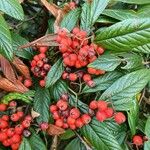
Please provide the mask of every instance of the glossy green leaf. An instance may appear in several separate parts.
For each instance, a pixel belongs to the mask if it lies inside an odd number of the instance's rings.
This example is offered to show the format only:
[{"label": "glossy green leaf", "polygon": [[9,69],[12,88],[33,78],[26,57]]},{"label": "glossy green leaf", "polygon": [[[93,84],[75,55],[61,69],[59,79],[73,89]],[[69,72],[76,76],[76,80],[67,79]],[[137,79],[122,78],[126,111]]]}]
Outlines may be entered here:
[{"label": "glossy green leaf", "polygon": [[[145,133],[149,140],[150,137],[150,116],[147,120],[145,127]],[[149,150],[150,148],[150,141],[148,140],[149,141],[144,142],[144,150]]]},{"label": "glossy green leaf", "polygon": [[9,29],[7,24],[4,19],[2,15],[0,13],[0,54],[4,55],[6,57],[11,60],[13,56],[12,41]]},{"label": "glossy green leaf", "polygon": [[150,44],[148,43],[146,44],[144,44],[140,46],[138,46],[132,49],[132,51],[138,52],[141,53],[150,54]]},{"label": "glossy green leaf", "polygon": [[121,61],[122,61],[121,58],[118,57],[113,54],[103,54],[103,55],[98,57],[98,59],[97,59],[93,62],[88,65],[88,67],[89,67],[102,70],[109,71],[114,71],[112,70],[116,69],[117,66],[120,65]]},{"label": "glossy green leaf", "polygon": [[31,49],[30,48],[20,49],[19,50],[19,46],[23,45],[29,42],[26,40],[26,39],[15,33],[11,33],[12,40],[12,44],[15,55],[17,55],[19,57],[31,60],[33,56],[33,53]]},{"label": "glossy green leaf", "polygon": [[58,78],[59,80],[64,70],[64,68],[63,64],[62,59],[59,59],[51,68],[49,72],[48,73],[46,82],[46,86],[47,88],[53,85],[57,82]]},{"label": "glossy green leaf", "polygon": [[100,29],[97,33],[95,40],[95,44],[96,43],[114,51],[130,51],[134,48],[136,48],[139,46],[141,46],[149,43],[150,41],[150,19],[146,18],[144,19],[128,19],[121,22],[115,24],[109,27]]},{"label": "glossy green leaf", "polygon": [[34,111],[35,111],[41,115],[37,118],[38,123],[43,122],[48,122],[50,114],[49,111],[49,106],[51,101],[50,98],[50,94],[48,90],[49,89],[40,88],[39,87],[36,91],[34,99],[34,105],[33,107]]},{"label": "glossy green leaf", "polygon": [[19,148],[19,150],[33,150],[31,147],[31,146],[27,138],[24,137]]},{"label": "glossy green leaf", "polygon": [[149,0],[116,0],[114,1],[118,1],[131,4],[149,4],[150,2]]},{"label": "glossy green leaf", "polygon": [[115,137],[107,127],[106,123],[104,122],[101,123],[96,120],[97,119],[92,119],[92,122],[88,125],[84,126],[81,130],[82,133],[88,140],[96,150],[122,150],[122,149],[119,144],[116,138]]},{"label": "glossy green leaf", "polygon": [[87,85],[83,88],[82,93],[89,93],[96,92],[107,89],[108,87],[109,89],[109,85],[110,87],[112,83],[122,76],[122,73],[118,72],[110,72],[108,73],[107,73],[104,75],[94,78],[93,81],[95,82],[96,86],[93,88],[92,88]]},{"label": "glossy green leaf", "polygon": [[22,7],[19,2],[18,0],[0,0],[0,10],[7,14],[8,15],[14,18],[19,20],[23,20],[24,18],[24,13]]},{"label": "glossy green leaf", "polygon": [[110,24],[113,24],[119,22],[117,20],[106,16],[101,16],[97,19],[96,23]]},{"label": "glossy green leaf", "polygon": [[63,19],[61,23],[61,27],[64,28],[65,28],[70,31],[75,27],[80,16],[80,12],[81,12],[79,8],[75,9],[69,12]]},{"label": "glossy green leaf", "polygon": [[71,138],[75,136],[75,134],[72,130],[68,129],[69,130],[66,130],[64,134],[60,135],[60,137],[62,140],[66,140]]}]

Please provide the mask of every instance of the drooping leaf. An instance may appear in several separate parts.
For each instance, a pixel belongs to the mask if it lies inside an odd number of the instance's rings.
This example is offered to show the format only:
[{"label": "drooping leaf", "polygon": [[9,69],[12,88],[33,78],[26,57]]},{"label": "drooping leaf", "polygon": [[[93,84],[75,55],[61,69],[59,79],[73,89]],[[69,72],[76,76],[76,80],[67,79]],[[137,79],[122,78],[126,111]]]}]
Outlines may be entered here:
[{"label": "drooping leaf", "polygon": [[24,18],[24,13],[22,7],[19,2],[18,0],[1,0],[0,3],[0,10],[7,14],[8,15],[14,18],[19,20],[23,20]]},{"label": "drooping leaf", "polygon": [[95,40],[95,44],[96,43],[103,46],[104,47],[110,49],[114,51],[130,51],[134,48],[136,48],[139,46],[141,46],[149,43],[150,41],[150,33],[149,35],[150,29],[150,20],[147,18],[142,19],[142,18],[140,19],[128,19],[121,22],[115,24],[109,27],[100,29],[97,33]]},{"label": "drooping leaf", "polygon": [[31,146],[27,138],[24,137],[19,148],[19,150],[33,150],[31,147]]},{"label": "drooping leaf", "polygon": [[102,70],[109,71],[113,71],[119,64],[120,66],[121,60],[122,62],[121,58],[118,57],[113,54],[102,54],[104,55],[97,57],[99,58],[95,60],[95,61],[88,65],[88,67],[89,67]]},{"label": "drooping leaf", "polygon": [[[150,129],[149,131],[150,127],[150,116],[147,120],[145,127],[145,133],[149,140],[150,137]],[[150,148],[150,141],[148,140],[149,141],[144,142],[144,150],[149,150]]]},{"label": "drooping leaf", "polygon": [[13,55],[12,45],[12,41],[9,29],[2,15],[0,15],[0,54],[1,54],[6,57],[10,60],[12,59]]},{"label": "drooping leaf", "polygon": [[38,123],[43,122],[48,122],[50,114],[49,111],[49,106],[51,101],[50,98],[50,94],[48,90],[49,89],[46,89],[38,88],[36,91],[34,99],[34,111],[38,112],[40,115],[37,119]]},{"label": "drooping leaf", "polygon": [[118,1],[131,4],[146,4],[150,3],[150,1],[148,0],[116,0],[114,1]]},{"label": "drooping leaf", "polygon": [[93,81],[95,82],[96,86],[93,88],[92,88],[88,86],[87,85],[83,88],[82,93],[89,93],[96,92],[107,89],[107,87],[108,89],[110,85],[120,77],[122,76],[122,73],[118,72],[110,72],[108,73],[107,73],[104,75],[94,78]]},{"label": "drooping leaf", "polygon": [[75,9],[69,12],[63,19],[61,23],[61,27],[64,28],[65,28],[69,31],[70,31],[75,27],[80,16],[80,12],[81,12],[79,8],[78,8],[76,9]]},{"label": "drooping leaf", "polygon": [[103,150],[122,150],[122,149],[119,144],[116,138],[115,137],[107,127],[106,123],[105,122],[101,123],[96,120],[97,119],[92,119],[92,122],[88,125],[87,125],[82,128],[81,129],[82,134],[84,135],[96,150],[100,149]]},{"label": "drooping leaf", "polygon": [[49,124],[49,128],[48,126],[47,132],[48,134],[53,136],[58,135],[64,134],[65,132],[65,130],[64,129],[52,124]]},{"label": "drooping leaf", "polygon": [[59,59],[52,67],[48,73],[46,81],[46,86],[47,88],[55,84],[57,81],[61,76],[64,70],[64,68],[63,64],[62,59]]}]

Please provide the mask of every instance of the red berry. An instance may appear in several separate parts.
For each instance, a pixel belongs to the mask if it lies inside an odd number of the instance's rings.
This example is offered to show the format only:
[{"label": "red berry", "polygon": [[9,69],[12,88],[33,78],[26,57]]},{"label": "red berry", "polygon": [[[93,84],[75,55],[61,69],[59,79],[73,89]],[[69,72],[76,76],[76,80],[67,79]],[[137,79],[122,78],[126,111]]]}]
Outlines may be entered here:
[{"label": "red berry", "polygon": [[75,27],[72,31],[73,34],[78,34],[80,31],[81,30],[77,27]]},{"label": "red berry", "polygon": [[39,47],[40,54],[41,53],[45,53],[48,49],[48,47],[46,46],[41,46],[43,47]]},{"label": "red berry", "polygon": [[4,132],[0,132],[0,140],[1,142],[6,140],[8,137],[6,133]]},{"label": "red berry", "polygon": [[97,109],[98,105],[98,102],[96,100],[92,100],[94,101],[91,101],[89,107],[91,107],[89,108],[93,110]]},{"label": "red berry", "polygon": [[98,121],[102,122],[106,120],[107,118],[106,114],[103,112],[98,111],[96,114],[96,117]]},{"label": "red berry", "polygon": [[40,126],[41,130],[46,131],[47,130],[49,126],[47,122],[44,122],[40,124]]},{"label": "red berry", "polygon": [[65,37],[67,34],[66,30],[62,29],[61,28],[58,32],[58,35],[61,37]]},{"label": "red berry", "polygon": [[24,84],[27,88],[32,86],[32,81],[30,79],[26,79],[24,82]]},{"label": "red berry", "polygon": [[40,79],[39,84],[41,87],[45,87],[45,83],[46,85],[45,80],[41,80]]},{"label": "red berry", "polygon": [[70,81],[76,81],[77,79],[77,74],[73,73],[70,73],[69,76]]},{"label": "red berry", "polygon": [[63,126],[64,129],[66,129],[70,126],[66,123],[64,123]]},{"label": "red berry", "polygon": [[73,118],[69,116],[67,119],[67,122],[69,126],[76,123],[74,122],[77,121]]},{"label": "red berry", "polygon": [[91,75],[87,74],[86,73],[83,77],[83,79],[86,83],[87,82],[91,80]]},{"label": "red berry", "polygon": [[85,124],[89,124],[91,121],[91,117],[87,114],[83,114],[81,117],[83,123]]},{"label": "red berry", "polygon": [[104,53],[104,49],[102,47],[98,47],[97,50],[98,54],[103,54]]},{"label": "red berry", "polygon": [[8,122],[1,119],[0,120],[0,129],[4,129],[4,128],[8,127]]},{"label": "red berry", "polygon": [[92,88],[93,87],[95,87],[95,82],[92,80],[91,80],[87,82],[87,85]]},{"label": "red berry", "polygon": [[99,100],[97,103],[98,109],[101,111],[105,111],[107,108],[107,104],[108,106],[107,102],[103,101],[104,100]]},{"label": "red berry", "polygon": [[18,150],[20,145],[20,143],[15,143],[17,144],[12,144],[11,146],[12,150]]},{"label": "red berry", "polygon": [[6,140],[1,143],[6,147],[10,146],[11,145],[9,141],[10,140]]},{"label": "red berry", "polygon": [[137,135],[135,135],[132,140],[134,142],[132,143],[136,145],[139,146],[143,145],[143,140],[141,136]]},{"label": "red berry", "polygon": [[7,109],[7,105],[5,104],[0,104],[0,112],[6,111]]},{"label": "red berry", "polygon": [[114,116],[114,120],[115,118],[116,123],[121,124],[125,122],[126,120],[126,116],[121,112],[116,113]]},{"label": "red berry", "polygon": [[31,127],[30,126],[30,121],[29,120],[25,120],[22,122],[22,126],[25,128]]},{"label": "red berry", "polygon": [[8,137],[12,137],[15,133],[15,129],[13,128],[8,128],[7,133]]},{"label": "red berry", "polygon": [[24,112],[20,111],[18,111],[17,114],[21,119],[24,115]]},{"label": "red berry", "polygon": [[107,117],[107,118],[111,118],[113,116],[114,110],[111,108],[107,108],[105,111],[105,113]]},{"label": "red berry", "polygon": [[57,105],[58,108],[63,111],[67,109],[68,107],[68,103],[67,102],[63,100],[59,100],[56,105]]},{"label": "red berry", "polygon": [[71,130],[75,130],[76,128],[75,124],[70,124],[69,126]]},{"label": "red berry", "polygon": [[55,123],[55,125],[59,127],[63,127],[63,120],[61,119],[57,119]]},{"label": "red berry", "polygon": [[1,119],[5,121],[9,121],[9,116],[7,115],[3,115]]},{"label": "red berry", "polygon": [[38,67],[42,67],[44,63],[42,60],[38,60],[40,61],[37,61],[37,65]]},{"label": "red berry", "polygon": [[70,118],[71,116],[74,120],[75,119],[79,118],[80,114],[80,112],[78,108],[74,108],[70,110]]},{"label": "red berry", "polygon": [[84,124],[81,118],[78,118],[75,122],[76,127],[80,128],[83,127]]},{"label": "red berry", "polygon": [[58,120],[56,119],[60,119],[60,116],[58,111],[51,112],[53,113],[53,119]]},{"label": "red berry", "polygon": [[24,127],[20,124],[18,124],[15,128],[15,133],[20,135],[20,133],[21,135],[24,129]]},{"label": "red berry", "polygon": [[76,3],[74,2],[70,2],[69,5],[70,9],[75,9],[76,7]]},{"label": "red berry", "polygon": [[61,99],[66,100],[67,101],[69,97],[67,93],[61,95]]},{"label": "red berry", "polygon": [[25,118],[25,120],[27,120],[31,122],[32,120],[32,119],[31,115],[27,115]]},{"label": "red berry", "polygon": [[55,105],[51,105],[49,108],[51,113],[53,113],[53,112],[58,110],[58,107]]},{"label": "red berry", "polygon": [[21,82],[23,82],[23,76],[18,76],[18,80]]},{"label": "red berry", "polygon": [[62,75],[62,79],[65,79],[63,80],[67,79],[69,74],[66,72],[65,71]]},{"label": "red berry", "polygon": [[69,109],[68,109],[64,111],[61,111],[61,116],[63,116],[65,118],[69,117],[70,113]]},{"label": "red berry", "polygon": [[37,63],[36,60],[32,60],[31,63],[31,67],[35,67]]},{"label": "red berry", "polygon": [[17,102],[15,101],[11,101],[10,103],[9,101],[9,106],[12,107],[16,107],[17,106]]},{"label": "red berry", "polygon": [[43,68],[45,69],[43,70],[49,71],[51,66],[48,64],[44,64]]},{"label": "red berry", "polygon": [[88,68],[88,73],[93,74],[97,73],[96,72],[96,69],[92,68]]},{"label": "red berry", "polygon": [[16,114],[12,114],[10,117],[10,119],[14,122],[20,121],[19,120],[20,118],[17,113]]},{"label": "red berry", "polygon": [[41,53],[38,55],[41,60],[42,60],[47,57],[46,56],[44,53],[43,53]]},{"label": "red berry", "polygon": [[38,61],[40,60],[39,56],[37,55],[35,55],[33,59],[37,62]]},{"label": "red berry", "polygon": [[21,136],[17,134],[13,135],[11,139],[13,143],[19,143],[21,140]]}]

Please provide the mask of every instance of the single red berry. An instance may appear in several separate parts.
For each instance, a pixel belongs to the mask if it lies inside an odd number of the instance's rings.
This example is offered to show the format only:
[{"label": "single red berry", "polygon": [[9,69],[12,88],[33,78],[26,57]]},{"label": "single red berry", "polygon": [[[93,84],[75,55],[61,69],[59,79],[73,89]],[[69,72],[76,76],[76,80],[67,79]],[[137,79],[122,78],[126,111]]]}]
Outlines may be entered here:
[{"label": "single red berry", "polygon": [[69,5],[70,9],[75,9],[76,7],[76,3],[74,2],[70,2]]},{"label": "single red berry", "polygon": [[132,140],[134,142],[132,143],[138,146],[144,145],[143,144],[143,140],[141,136],[139,135],[135,135]]},{"label": "single red berry", "polygon": [[31,63],[31,67],[35,67],[37,64],[36,60],[32,60]]},{"label": "single red berry", "polygon": [[40,126],[41,130],[46,131],[47,130],[49,126],[47,122],[44,122],[40,124]]},{"label": "single red berry", "polygon": [[17,114],[21,119],[24,115],[24,112],[20,111],[18,111]]},{"label": "single red berry", "polygon": [[59,127],[63,127],[63,120],[61,119],[57,119],[55,123],[55,125]]},{"label": "single red berry", "polygon": [[1,143],[6,147],[9,147],[11,145],[9,141],[10,140],[6,140]]},{"label": "single red berry", "polygon": [[83,114],[81,117],[83,123],[85,124],[89,124],[91,121],[91,117],[87,114]]},{"label": "single red berry", "polygon": [[77,27],[75,27],[72,31],[73,34],[78,34],[80,31],[81,30]]},{"label": "single red berry", "polygon": [[61,37],[65,37],[67,34],[66,30],[62,29],[61,28],[58,32],[58,35]]},{"label": "single red berry", "polygon": [[17,134],[13,135],[11,139],[13,143],[19,143],[21,140],[21,136]]},{"label": "single red berry", "polygon": [[67,66],[71,65],[70,64],[70,59],[68,55],[67,58],[66,56],[63,60],[63,63]]},{"label": "single red berry", "polygon": [[0,104],[0,112],[6,111],[7,109],[7,105],[5,104]]},{"label": "single red berry", "polygon": [[32,120],[32,119],[31,115],[27,115],[25,118],[25,120],[27,120],[31,122]]},{"label": "single red berry", "polygon": [[62,79],[65,79],[63,80],[67,79],[69,74],[66,72],[65,71],[62,75]]},{"label": "single red berry", "polygon": [[98,102],[95,100],[94,100],[90,102],[89,108],[93,110],[97,109],[98,105]]},{"label": "single red berry", "polygon": [[115,118],[116,123],[121,124],[125,122],[126,120],[126,116],[121,112],[116,113],[114,116],[114,120]]},{"label": "single red berry", "polygon": [[41,87],[45,87],[46,83],[45,84],[45,80],[41,80],[40,79],[39,84]]},{"label": "single red berry", "polygon": [[87,85],[92,88],[93,87],[95,87],[95,82],[92,80],[91,80],[87,82]]},{"label": "single red berry", "polygon": [[63,126],[64,129],[68,129],[69,127],[70,126],[66,123],[64,123]]},{"label": "single red berry", "polygon": [[8,127],[8,122],[1,119],[0,120],[0,129],[6,129],[4,128]]},{"label": "single red berry", "polygon": [[27,120],[25,120],[22,122],[22,126],[25,128],[31,127],[30,126],[31,121]]},{"label": "single red berry", "polygon": [[41,46],[43,47],[39,47],[40,54],[41,53],[45,53],[48,49],[48,47],[46,46]]},{"label": "single red berry", "polygon": [[69,116],[67,119],[67,122],[69,126],[76,123],[74,122],[77,121],[73,118]]},{"label": "single red berry", "polygon": [[107,118],[106,114],[103,112],[98,111],[96,114],[96,117],[98,121],[102,122],[106,120]]},{"label": "single red berry", "polygon": [[43,70],[49,71],[51,66],[48,64],[44,64],[43,68],[45,69]]},{"label": "single red berry", "polygon": [[55,105],[51,105],[49,108],[50,112],[53,113],[53,112],[58,110],[58,107]]},{"label": "single red berry", "polygon": [[18,80],[21,82],[23,82],[23,76],[18,76]]},{"label": "single red berry", "polygon": [[32,86],[32,81],[30,79],[26,79],[24,82],[24,84],[27,88]]},{"label": "single red berry", "polygon": [[44,53],[43,53],[41,53],[38,55],[41,60],[42,60],[47,57],[46,56]]},{"label": "single red berry", "polygon": [[5,121],[9,121],[9,116],[7,115],[3,115],[1,119]]},{"label": "single red berry", "polygon": [[83,78],[84,82],[87,82],[91,80],[91,75],[87,74],[83,75]]},{"label": "single red berry", "polygon": [[51,112],[53,113],[53,119],[57,120],[60,119],[60,116],[58,111]]},{"label": "single red berry", "polygon": [[83,127],[84,124],[81,118],[78,118],[75,122],[76,127],[79,128]]},{"label": "single red berry", "polygon": [[17,102],[15,101],[11,101],[10,103],[9,101],[9,106],[12,107],[16,107],[17,106]]},{"label": "single red berry", "polygon": [[104,49],[102,47],[98,47],[97,50],[96,50],[98,54],[103,54],[104,53]]},{"label": "single red berry", "polygon": [[69,126],[71,130],[75,130],[76,128],[75,124],[70,124]]},{"label": "single red berry", "polygon": [[13,128],[8,128],[7,132],[7,136],[10,137],[12,137],[15,133],[15,129]]},{"label": "single red berry", "polygon": [[38,61],[37,62],[37,66],[41,68],[44,64],[45,63],[41,60],[40,60]]},{"label": "single red berry", "polygon": [[74,120],[75,119],[79,118],[80,114],[80,112],[78,108],[74,108],[70,110],[70,118],[71,116]]},{"label": "single red berry", "polygon": [[76,81],[77,79],[77,74],[73,73],[70,73],[69,76],[70,81]]},{"label": "single red berry", "polygon": [[0,140],[1,142],[5,141],[8,137],[6,133],[4,132],[0,132]]},{"label": "single red berry", "polygon": [[19,120],[20,118],[16,112],[14,115],[13,113],[10,117],[10,119],[14,122],[20,121]]},{"label": "single red berry", "polygon": [[12,150],[18,150],[20,145],[20,143],[16,143],[11,145]]},{"label": "single red berry", "polygon": [[96,72],[96,69],[92,68],[88,68],[88,73],[93,74],[97,73]]},{"label": "single red berry", "polygon": [[113,116],[114,112],[115,111],[111,108],[107,108],[105,111],[105,113],[107,117],[107,118],[111,118]]},{"label": "single red berry", "polygon": [[22,134],[24,129],[23,125],[19,124],[16,126],[15,127],[15,133],[21,135]]},{"label": "single red berry", "polygon": [[64,100],[59,100],[56,105],[57,105],[58,108],[63,111],[67,109],[68,107],[68,102]]},{"label": "single red berry", "polygon": [[104,100],[101,100],[97,101],[97,104],[99,111],[105,111],[106,110],[108,105],[107,102],[103,101]]},{"label": "single red berry", "polygon": [[40,60],[39,56],[37,55],[35,55],[33,59],[37,62],[38,61]]}]

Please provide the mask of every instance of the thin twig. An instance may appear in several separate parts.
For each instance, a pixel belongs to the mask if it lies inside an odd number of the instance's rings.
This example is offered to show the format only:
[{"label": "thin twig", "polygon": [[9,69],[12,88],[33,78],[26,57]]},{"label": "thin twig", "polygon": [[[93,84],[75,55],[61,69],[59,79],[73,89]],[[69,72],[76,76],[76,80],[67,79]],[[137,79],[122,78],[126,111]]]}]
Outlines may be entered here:
[{"label": "thin twig", "polygon": [[50,150],[57,150],[58,140],[58,136],[56,134],[53,139],[52,144]]}]

